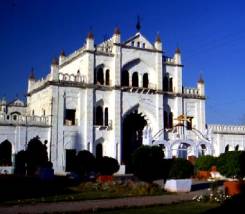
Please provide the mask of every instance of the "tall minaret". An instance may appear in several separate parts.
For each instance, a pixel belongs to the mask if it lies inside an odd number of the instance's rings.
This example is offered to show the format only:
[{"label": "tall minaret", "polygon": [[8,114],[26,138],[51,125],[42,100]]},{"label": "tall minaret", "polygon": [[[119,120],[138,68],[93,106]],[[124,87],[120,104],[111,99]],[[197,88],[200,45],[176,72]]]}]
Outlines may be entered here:
[{"label": "tall minaret", "polygon": [[60,64],[64,61],[65,57],[65,53],[63,49],[62,50],[59,57],[59,64]]},{"label": "tall minaret", "polygon": [[86,41],[86,49],[89,50],[93,51],[94,49],[94,37],[92,32],[90,31],[87,36]]},{"label": "tall minaret", "polygon": [[205,83],[203,78],[202,75],[200,75],[199,80],[197,82],[197,86],[199,95],[201,96],[205,96]]},{"label": "tall minaret", "polygon": [[181,65],[182,61],[181,63],[181,52],[179,48],[177,47],[175,51],[174,58],[174,63],[178,65]]},{"label": "tall minaret", "polygon": [[34,69],[33,66],[30,72],[30,74],[28,80],[28,93],[31,91],[32,87],[32,86],[35,82],[35,78]]},{"label": "tall minaret", "polygon": [[158,33],[155,41],[154,46],[157,50],[162,51],[162,44],[161,39],[159,34]]}]

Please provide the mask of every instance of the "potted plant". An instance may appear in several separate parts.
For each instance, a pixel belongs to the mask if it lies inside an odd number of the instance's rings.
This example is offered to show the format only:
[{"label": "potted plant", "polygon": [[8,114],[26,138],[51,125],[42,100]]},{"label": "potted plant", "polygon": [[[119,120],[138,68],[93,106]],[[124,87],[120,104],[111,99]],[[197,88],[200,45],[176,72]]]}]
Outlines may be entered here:
[{"label": "potted plant", "polygon": [[237,194],[241,192],[241,188],[244,184],[243,178],[245,177],[245,152],[243,151],[230,151],[220,155],[218,159],[217,168],[220,173],[228,179],[224,182],[225,193],[231,196],[232,196]]},{"label": "potted plant", "polygon": [[217,158],[210,155],[205,155],[207,156],[202,156],[197,159],[195,163],[195,167],[197,178],[202,179],[208,179],[211,175],[210,171],[214,171],[215,165],[216,167],[217,159]]},{"label": "potted plant", "polygon": [[173,159],[170,169],[168,177],[165,184],[165,190],[172,192],[189,192],[191,189],[192,181],[191,177],[193,176],[194,172],[194,168],[193,166],[188,160],[180,158],[175,158],[177,159]]}]

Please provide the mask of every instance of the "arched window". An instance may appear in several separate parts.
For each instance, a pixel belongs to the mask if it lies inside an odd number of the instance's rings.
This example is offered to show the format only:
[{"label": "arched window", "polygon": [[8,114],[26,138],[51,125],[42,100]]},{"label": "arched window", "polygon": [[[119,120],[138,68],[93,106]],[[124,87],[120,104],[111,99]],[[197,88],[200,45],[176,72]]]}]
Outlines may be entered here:
[{"label": "arched window", "polygon": [[173,90],[173,79],[171,77],[169,80],[169,91],[172,92]]},{"label": "arched window", "polygon": [[168,91],[168,78],[166,75],[163,80],[163,89],[164,91]]},{"label": "arched window", "polygon": [[239,145],[236,145],[235,147],[235,151],[239,151]]},{"label": "arched window", "polygon": [[0,166],[11,166],[12,164],[11,158],[12,156],[12,147],[11,143],[7,140],[3,141],[0,145]]},{"label": "arched window", "polygon": [[205,144],[201,144],[200,147],[199,157],[200,156],[204,156],[206,152],[206,145]]},{"label": "arched window", "polygon": [[168,126],[169,128],[173,128],[173,114],[171,111],[169,114],[169,119],[168,117],[169,121]]},{"label": "arched window", "polygon": [[167,128],[169,127],[168,122],[168,114],[165,110],[164,113],[164,127]]},{"label": "arched window", "polygon": [[99,68],[97,72],[97,79],[96,84],[98,84],[103,85],[104,83],[104,77],[103,68]]},{"label": "arched window", "polygon": [[127,70],[123,70],[122,75],[122,80],[121,85],[124,86],[129,86],[129,72]]},{"label": "arched window", "polygon": [[105,126],[108,126],[108,108],[106,106],[105,111]]},{"label": "arched window", "polygon": [[178,151],[178,158],[182,158],[187,159],[188,153],[188,149],[189,145],[185,143],[181,143],[179,146]]},{"label": "arched window", "polygon": [[138,72],[134,72],[132,76],[132,86],[134,87],[138,87]]},{"label": "arched window", "polygon": [[105,83],[106,85],[110,85],[110,72],[108,68],[106,71],[106,79]]},{"label": "arched window", "polygon": [[225,152],[228,152],[229,150],[229,145],[226,145],[225,150]]},{"label": "arched window", "polygon": [[96,146],[96,158],[102,158],[103,156],[103,147],[101,143],[98,143]]},{"label": "arched window", "polygon": [[101,125],[102,127],[103,123],[103,110],[101,106],[97,106],[96,109],[96,120],[95,124],[97,125]]},{"label": "arched window", "polygon": [[148,74],[146,73],[144,73],[143,76],[143,88],[148,88],[149,82],[148,78]]}]

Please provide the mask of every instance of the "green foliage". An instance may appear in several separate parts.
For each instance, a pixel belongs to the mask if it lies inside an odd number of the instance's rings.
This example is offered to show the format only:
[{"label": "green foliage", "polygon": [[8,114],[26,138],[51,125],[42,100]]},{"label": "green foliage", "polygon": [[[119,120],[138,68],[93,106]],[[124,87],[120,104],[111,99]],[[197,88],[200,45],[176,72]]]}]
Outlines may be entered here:
[{"label": "green foliage", "polygon": [[119,169],[119,164],[117,160],[113,158],[105,156],[104,157],[97,159],[97,168],[98,172],[102,175],[111,175],[118,171]]},{"label": "green foliage", "polygon": [[205,155],[207,156],[202,156],[197,159],[195,163],[195,168],[198,170],[204,170],[208,171],[212,168],[211,167],[217,164],[217,158],[210,155]]},{"label": "green foliage", "polygon": [[27,156],[26,151],[22,150],[18,152],[15,157],[15,174],[21,175],[25,175],[26,173],[26,162]]},{"label": "green foliage", "polygon": [[169,176],[167,177],[175,179],[180,179],[191,178],[194,172],[194,168],[193,166],[188,160],[180,158],[176,158],[175,160],[174,158],[170,169]]},{"label": "green foliage", "polygon": [[140,179],[151,182],[152,181],[156,179],[159,179],[164,177],[164,172],[165,168],[163,158],[164,158],[164,154],[161,148],[157,146],[141,146],[133,153],[132,158],[133,173]]},{"label": "green foliage", "polygon": [[220,155],[218,158],[217,167],[218,171],[223,175],[227,177],[234,178],[243,178],[245,175],[245,152],[243,151],[230,151]]}]

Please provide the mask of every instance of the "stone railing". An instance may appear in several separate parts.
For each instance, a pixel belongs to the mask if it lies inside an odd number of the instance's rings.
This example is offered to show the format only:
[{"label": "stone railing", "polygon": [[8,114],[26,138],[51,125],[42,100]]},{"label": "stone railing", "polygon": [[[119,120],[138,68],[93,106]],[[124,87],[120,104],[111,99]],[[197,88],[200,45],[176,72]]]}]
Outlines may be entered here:
[{"label": "stone railing", "polygon": [[87,81],[87,79],[85,75],[75,74],[77,75],[73,74],[63,73],[59,73],[58,75],[59,81],[64,81],[73,82],[77,82],[86,83]]},{"label": "stone railing", "polygon": [[226,133],[241,134],[245,134],[245,126],[237,125],[222,125],[210,124],[212,125],[208,125],[208,129],[212,131],[214,133]]},{"label": "stone railing", "polygon": [[164,60],[166,63],[171,63],[171,64],[175,63],[174,58],[168,57],[166,56],[165,55]]},{"label": "stone railing", "polygon": [[51,121],[49,116],[33,116],[15,115],[10,115],[3,113],[1,113],[0,116],[0,124],[5,125],[31,125],[36,126],[49,126]]},{"label": "stone railing", "polygon": [[197,88],[184,88],[183,93],[189,95],[199,95],[199,92]]}]

